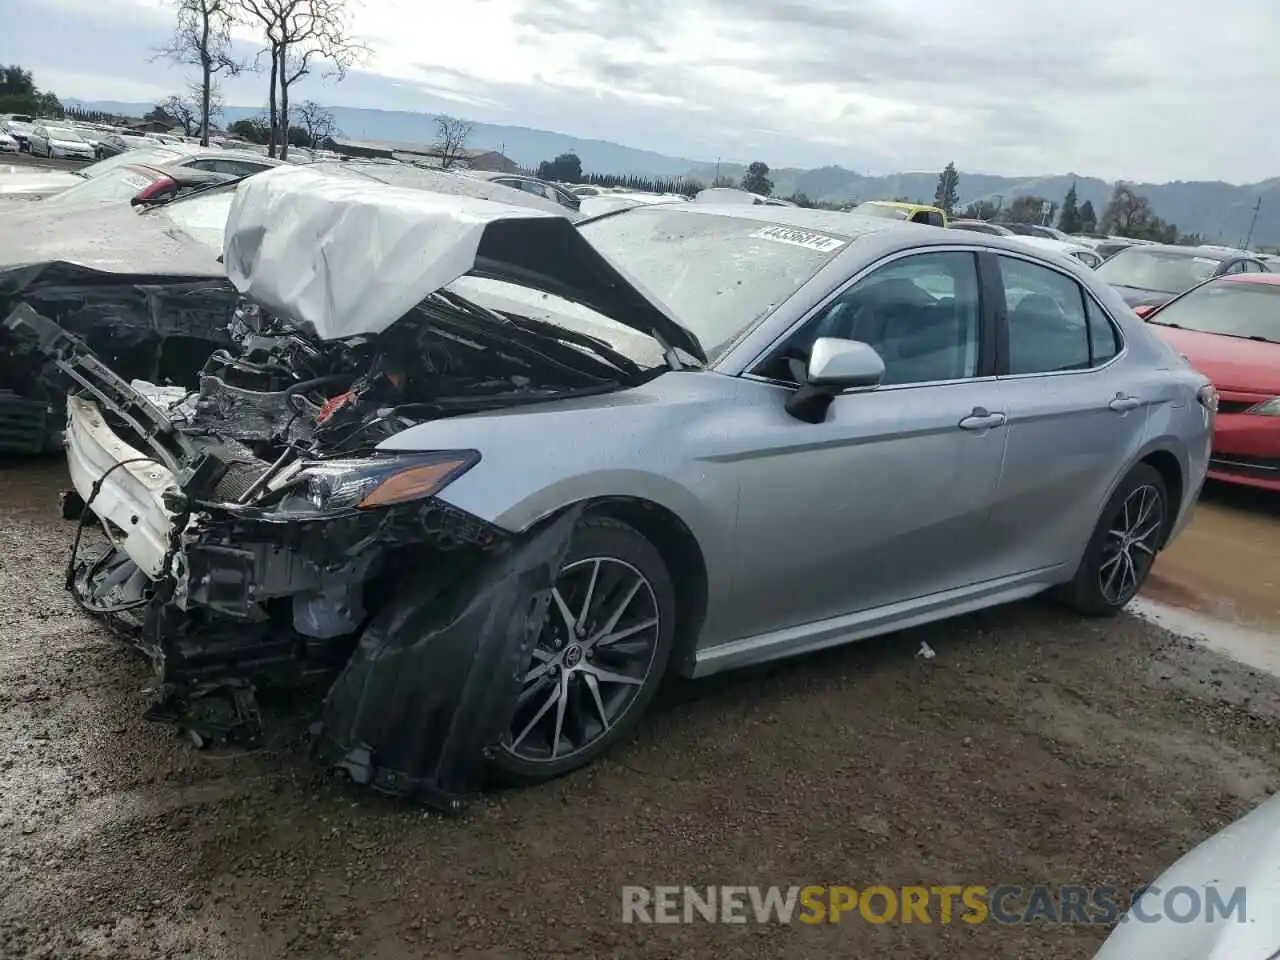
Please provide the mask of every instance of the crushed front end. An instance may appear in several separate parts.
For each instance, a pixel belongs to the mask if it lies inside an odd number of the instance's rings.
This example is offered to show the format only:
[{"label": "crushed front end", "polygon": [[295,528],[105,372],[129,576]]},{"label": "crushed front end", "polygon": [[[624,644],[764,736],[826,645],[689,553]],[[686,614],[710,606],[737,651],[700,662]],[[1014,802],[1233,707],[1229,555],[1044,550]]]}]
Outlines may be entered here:
[{"label": "crushed front end", "polygon": [[[153,665],[162,695],[151,716],[176,724],[196,742],[256,741],[261,733],[253,692],[264,682],[292,684],[323,676],[337,679],[326,700],[316,744],[355,779],[454,808],[477,784],[482,749],[497,740],[514,706],[521,656],[528,657],[572,528],[559,522],[520,537],[446,504],[435,495],[481,460],[473,449],[382,454],[381,440],[425,420],[620,388],[627,376],[581,351],[515,327],[486,332],[466,305],[441,296],[380,336],[327,342],[276,326],[248,306],[237,316],[236,349],[214,351],[195,391],[124,382],[80,341],[26,306],[5,322],[31,337],[74,389],[68,400],[67,457],[74,491],[65,502],[66,516],[79,521],[66,582],[81,606],[129,638]],[[95,551],[86,538],[96,526],[104,537]],[[473,717],[461,728],[453,716]]]}]

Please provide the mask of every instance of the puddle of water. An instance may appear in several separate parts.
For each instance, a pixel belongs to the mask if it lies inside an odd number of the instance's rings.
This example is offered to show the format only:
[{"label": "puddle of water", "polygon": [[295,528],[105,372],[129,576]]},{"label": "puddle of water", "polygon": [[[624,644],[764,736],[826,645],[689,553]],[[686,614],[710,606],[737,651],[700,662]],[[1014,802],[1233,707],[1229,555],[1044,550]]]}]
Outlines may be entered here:
[{"label": "puddle of water", "polygon": [[1280,638],[1266,632],[1217,619],[1198,612],[1139,597],[1130,602],[1127,609],[1139,617],[1186,638],[1203,643],[1210,648],[1252,668],[1280,677]]}]

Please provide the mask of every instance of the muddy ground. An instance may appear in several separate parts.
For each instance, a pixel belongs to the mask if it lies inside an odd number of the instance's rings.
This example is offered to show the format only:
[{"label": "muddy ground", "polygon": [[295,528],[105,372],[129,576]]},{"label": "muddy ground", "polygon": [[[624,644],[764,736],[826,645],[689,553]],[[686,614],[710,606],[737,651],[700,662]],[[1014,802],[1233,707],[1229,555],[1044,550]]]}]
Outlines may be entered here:
[{"label": "muddy ground", "polygon": [[[1134,888],[1280,786],[1280,681],[1131,616],[1084,623],[1043,602],[1031,602],[758,671],[674,686],[665,692],[635,739],[589,770],[546,787],[487,796],[462,819],[447,820],[343,784],[308,764],[298,745],[305,718],[285,704],[268,705],[273,740],[256,755],[198,753],[168,731],[142,721],[150,680],[145,665],[79,614],[61,588],[69,531],[58,518],[53,496],[64,482],[56,460],[0,468],[0,817],[0,957],[399,958],[668,957],[672,958],[959,957],[1078,960],[1092,956],[1107,930],[1082,926],[870,925],[855,918],[834,926],[623,925],[619,895],[623,884],[1104,884]],[[1161,560],[1167,582],[1184,582],[1198,564],[1225,570],[1204,545],[1223,527],[1270,540],[1238,577],[1280,577],[1280,515],[1264,503],[1217,496],[1200,512],[1183,552]],[[937,652],[934,660],[916,657],[922,640]],[[1203,581],[1181,586],[1199,597]]]}]

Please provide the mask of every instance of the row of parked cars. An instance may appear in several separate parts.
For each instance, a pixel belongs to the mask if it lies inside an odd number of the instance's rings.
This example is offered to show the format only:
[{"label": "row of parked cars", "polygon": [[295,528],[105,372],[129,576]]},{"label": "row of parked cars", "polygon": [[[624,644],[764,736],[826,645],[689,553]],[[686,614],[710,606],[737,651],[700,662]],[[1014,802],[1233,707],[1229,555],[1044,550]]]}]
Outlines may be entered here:
[{"label": "row of parked cars", "polygon": [[[0,240],[0,386],[66,407],[70,519],[108,535],[90,555],[75,534],[70,585],[83,609],[110,622],[148,656],[170,698],[161,713],[201,742],[258,736],[253,684],[330,677],[316,732],[317,753],[358,781],[454,810],[488,781],[544,781],[589,763],[634,728],[666,673],[700,676],[845,642],[1048,591],[1087,616],[1115,614],[1140,590],[1156,555],[1183,529],[1206,476],[1235,438],[1232,417],[1260,433],[1276,426],[1278,385],[1238,389],[1236,359],[1216,370],[1198,344],[1278,350],[1271,274],[1209,275],[1142,321],[1101,271],[1008,237],[917,228],[886,217],[711,199],[630,203],[586,218],[553,201],[485,179],[394,164],[325,163],[277,166],[138,206],[123,200],[47,215],[48,199],[19,204]],[[225,695],[232,709],[193,715],[192,703]]]}]

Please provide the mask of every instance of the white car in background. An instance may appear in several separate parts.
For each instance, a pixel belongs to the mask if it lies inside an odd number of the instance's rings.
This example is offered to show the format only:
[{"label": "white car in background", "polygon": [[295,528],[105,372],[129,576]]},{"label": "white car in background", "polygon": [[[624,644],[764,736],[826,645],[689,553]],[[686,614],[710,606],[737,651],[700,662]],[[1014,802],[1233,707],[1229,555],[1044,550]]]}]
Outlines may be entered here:
[{"label": "white car in background", "polygon": [[1096,269],[1104,260],[1093,248],[1083,243],[1062,241],[1027,235],[1015,235],[1009,238],[1023,244],[1043,250],[1050,250],[1075,259],[1092,269]]},{"label": "white car in background", "polygon": [[34,126],[29,137],[29,150],[32,155],[53,158],[93,161],[95,157],[93,146],[78,132],[68,126],[46,125],[41,123]]},{"label": "white car in background", "polygon": [[579,211],[584,217],[591,217],[635,206],[645,205],[689,202],[689,198],[675,194],[660,194],[636,192],[581,196]]}]

